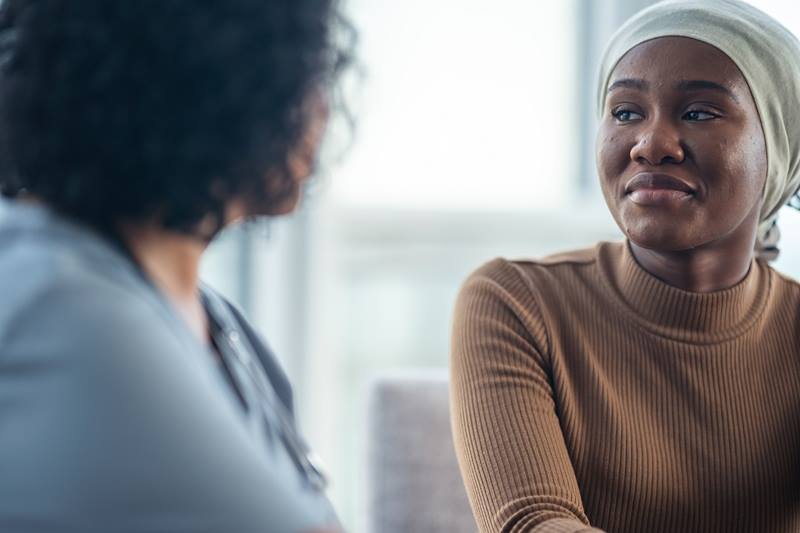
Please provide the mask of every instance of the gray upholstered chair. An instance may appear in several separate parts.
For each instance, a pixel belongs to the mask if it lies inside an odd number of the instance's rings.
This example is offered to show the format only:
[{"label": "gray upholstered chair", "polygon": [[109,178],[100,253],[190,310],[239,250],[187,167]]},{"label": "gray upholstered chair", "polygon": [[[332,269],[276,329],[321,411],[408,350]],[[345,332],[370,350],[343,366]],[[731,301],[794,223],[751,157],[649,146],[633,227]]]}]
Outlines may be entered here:
[{"label": "gray upholstered chair", "polygon": [[367,505],[368,532],[373,533],[474,533],[477,529],[461,478],[454,450],[450,424],[447,374],[444,370],[394,374],[375,379],[370,388],[369,399],[367,461],[367,483],[369,498]]}]

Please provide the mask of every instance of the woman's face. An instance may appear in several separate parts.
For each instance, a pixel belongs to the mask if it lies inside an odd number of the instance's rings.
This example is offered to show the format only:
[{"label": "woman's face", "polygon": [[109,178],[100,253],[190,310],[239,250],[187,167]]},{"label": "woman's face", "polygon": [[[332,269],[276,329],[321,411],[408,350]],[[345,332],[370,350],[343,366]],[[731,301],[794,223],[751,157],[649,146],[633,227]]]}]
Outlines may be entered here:
[{"label": "woman's face", "polygon": [[265,191],[261,194],[255,194],[248,197],[231,200],[226,207],[225,224],[229,224],[246,217],[259,216],[276,216],[290,213],[296,209],[299,204],[305,183],[312,177],[317,158],[325,133],[329,117],[328,101],[320,94],[314,93],[308,103],[308,119],[305,131],[298,143],[287,155],[285,174],[268,173],[265,177]]},{"label": "woman's face", "polygon": [[309,118],[306,131],[295,148],[287,155],[287,170],[289,174],[289,180],[272,180],[268,178],[267,193],[272,198],[278,198],[277,202],[272,203],[264,212],[255,214],[278,215],[288,214],[296,209],[300,201],[304,185],[313,175],[317,158],[327,126],[329,117],[329,108],[324,97],[315,93],[309,103]]},{"label": "woman's face", "polygon": [[755,239],[767,166],[765,141],[758,114],[746,81],[732,60],[717,48],[693,39],[678,37],[664,37],[642,43],[627,53],[612,72],[607,90],[607,99],[597,138],[597,165],[604,197],[617,223],[631,241],[640,246],[658,251],[683,251],[729,239]]}]

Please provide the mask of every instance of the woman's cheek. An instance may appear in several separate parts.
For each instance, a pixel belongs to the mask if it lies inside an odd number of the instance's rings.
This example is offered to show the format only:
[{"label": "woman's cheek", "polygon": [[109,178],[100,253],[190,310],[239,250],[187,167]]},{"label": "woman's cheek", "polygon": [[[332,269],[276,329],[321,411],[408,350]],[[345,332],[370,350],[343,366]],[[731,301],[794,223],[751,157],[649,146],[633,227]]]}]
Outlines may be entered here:
[{"label": "woman's cheek", "polygon": [[598,139],[597,165],[601,181],[605,183],[613,181],[615,177],[620,176],[624,171],[627,166],[629,159],[629,154],[623,149],[621,141],[617,135],[609,134]]}]

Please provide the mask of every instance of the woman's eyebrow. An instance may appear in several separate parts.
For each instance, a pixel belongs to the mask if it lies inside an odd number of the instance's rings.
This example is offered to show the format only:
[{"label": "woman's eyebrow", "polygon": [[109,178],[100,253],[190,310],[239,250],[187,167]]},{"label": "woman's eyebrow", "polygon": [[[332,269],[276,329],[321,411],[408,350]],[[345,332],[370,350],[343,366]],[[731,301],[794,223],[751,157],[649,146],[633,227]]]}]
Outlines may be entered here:
[{"label": "woman's eyebrow", "polygon": [[624,78],[615,81],[609,86],[607,92],[611,93],[610,92],[616,89],[621,88],[627,88],[636,89],[641,91],[645,91],[649,89],[649,83],[643,79],[629,78]]},{"label": "woman's eyebrow", "polygon": [[[677,83],[675,87],[681,91],[713,90],[723,93],[734,101],[738,103],[739,99],[728,87],[708,80],[685,80]],[[610,85],[607,92],[609,93],[616,89],[622,88],[637,89],[635,90],[645,91],[649,90],[650,85],[646,80],[635,78],[624,78],[615,81]]]},{"label": "woman's eyebrow", "polygon": [[740,101],[733,92],[729,88],[715,82],[704,80],[685,80],[676,84],[676,88],[684,91],[713,90],[723,93],[737,103]]}]

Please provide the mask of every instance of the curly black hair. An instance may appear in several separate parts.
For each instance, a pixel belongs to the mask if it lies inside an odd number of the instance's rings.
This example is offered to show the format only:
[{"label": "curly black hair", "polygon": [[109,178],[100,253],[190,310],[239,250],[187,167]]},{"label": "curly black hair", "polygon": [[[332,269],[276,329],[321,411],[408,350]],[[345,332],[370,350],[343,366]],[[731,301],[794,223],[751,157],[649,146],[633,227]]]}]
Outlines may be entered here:
[{"label": "curly black hair", "polygon": [[156,218],[164,228],[191,233],[208,214],[215,215],[220,226],[225,205],[234,197],[254,197],[277,201],[274,181],[268,188],[266,176],[289,183],[290,175],[286,160],[302,138],[309,122],[308,99],[321,90],[329,93],[352,58],[353,31],[335,0],[5,0],[0,6],[0,190],[6,197],[28,192],[60,212],[97,227],[107,227],[121,220],[138,221]]}]

